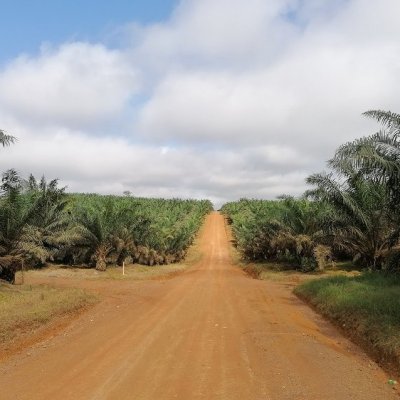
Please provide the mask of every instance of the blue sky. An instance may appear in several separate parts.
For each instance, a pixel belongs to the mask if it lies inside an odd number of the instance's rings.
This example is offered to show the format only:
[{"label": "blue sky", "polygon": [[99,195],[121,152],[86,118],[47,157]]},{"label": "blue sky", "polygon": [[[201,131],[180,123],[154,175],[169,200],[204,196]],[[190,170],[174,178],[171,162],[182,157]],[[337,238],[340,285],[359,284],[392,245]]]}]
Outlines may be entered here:
[{"label": "blue sky", "polygon": [[101,41],[115,29],[122,25],[134,22],[142,24],[148,24],[167,19],[177,2],[176,0],[149,0],[143,1],[131,0],[0,0],[1,12],[0,35],[0,62],[3,62],[22,53],[36,53],[42,43],[58,44],[64,42],[76,40],[89,41]]},{"label": "blue sky", "polygon": [[272,198],[282,194],[300,195],[306,188],[305,179],[309,174],[321,171],[337,146],[378,129],[376,122],[361,117],[362,112],[377,108],[399,112],[400,40],[400,0],[182,0],[104,1],[86,0],[0,0],[1,10],[0,39],[0,128],[19,138],[17,143],[1,151],[0,171],[15,167],[24,177],[31,174],[57,179],[71,191],[121,194],[127,190],[138,196],[210,198],[217,205],[243,197]]}]

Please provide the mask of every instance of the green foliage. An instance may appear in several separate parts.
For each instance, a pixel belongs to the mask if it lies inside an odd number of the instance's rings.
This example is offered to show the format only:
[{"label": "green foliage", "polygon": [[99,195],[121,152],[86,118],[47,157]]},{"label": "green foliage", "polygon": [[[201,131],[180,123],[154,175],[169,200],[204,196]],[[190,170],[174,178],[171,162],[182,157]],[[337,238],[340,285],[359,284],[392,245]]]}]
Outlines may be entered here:
[{"label": "green foliage", "polygon": [[333,211],[330,216],[329,223],[324,226],[324,232],[334,248],[345,251],[349,257],[357,259],[365,265],[374,269],[381,268],[386,255],[398,242],[400,232],[399,227],[393,219],[393,214],[390,209],[389,204],[390,200],[385,189],[385,184],[368,179],[357,173],[353,172],[343,177],[341,182],[331,174],[316,174],[308,178],[307,182],[317,187],[308,192],[309,196],[323,203],[329,204]]},{"label": "green foliage", "polygon": [[212,209],[212,204],[205,200],[154,199],[138,198],[127,196],[104,196],[93,194],[74,194],[68,195],[70,203],[68,209],[80,235],[78,239],[72,243],[69,250],[64,253],[64,261],[69,259],[72,263],[82,263],[95,264],[97,269],[104,269],[108,262],[120,264],[126,257],[130,257],[134,261],[145,265],[166,264],[181,260],[185,255],[205,217]]},{"label": "green foliage", "polygon": [[295,288],[296,293],[307,300],[326,316],[338,323],[360,339],[379,350],[381,354],[395,358],[400,366],[400,316],[399,309],[400,287],[400,277],[374,272],[376,273],[368,273],[355,277],[349,277],[339,276],[309,281]]},{"label": "green foliage", "polygon": [[15,170],[11,169],[2,174],[2,183],[0,189],[1,196],[0,197],[0,255],[12,254],[21,235],[24,227],[29,219],[29,215],[26,198],[21,195],[23,182]]},{"label": "green foliage", "polygon": [[[287,196],[275,201],[267,200],[251,200],[243,199],[238,202],[227,203],[222,207],[222,211],[228,218],[232,225],[235,238],[239,249],[246,259],[257,261],[277,261],[288,263],[305,271],[314,270],[319,266],[313,250],[323,241],[322,232],[322,225],[328,210],[319,203],[301,199],[297,199]],[[320,263],[320,269],[325,264]]]},{"label": "green foliage", "polygon": [[38,183],[32,175],[28,181],[23,181],[14,170],[10,170],[3,174],[0,201],[0,255],[17,255],[22,256],[33,265],[42,264],[46,261],[52,260],[56,251],[68,242],[71,226],[66,210],[67,200],[63,188],[58,188],[58,181],[54,180],[48,183],[43,177]]},{"label": "green foliage", "polygon": [[210,201],[184,200],[144,199],[127,196],[104,196],[89,194],[66,194],[64,188],[59,188],[57,179],[46,183],[45,177],[38,181],[31,175],[27,181],[22,180],[14,169],[3,174],[0,198],[0,256],[8,255],[21,256],[31,265],[41,265],[48,261],[94,266],[99,270],[104,270],[110,262],[121,265],[126,258],[146,265],[165,264],[181,260],[192,242],[206,214],[212,210]]},{"label": "green foliage", "polygon": [[74,234],[74,230],[66,209],[68,202],[65,192],[65,188],[58,188],[58,180],[53,180],[47,183],[43,176],[39,182],[31,175],[25,185],[24,196],[28,207],[26,223],[16,246],[16,251],[33,264],[42,264],[49,260],[53,261],[55,256],[59,250],[69,243]]},{"label": "green foliage", "polygon": [[345,173],[349,170],[353,170],[363,175],[366,179],[384,184],[386,190],[390,198],[390,204],[392,211],[397,212],[400,201],[400,115],[387,111],[375,110],[377,111],[368,111],[364,115],[374,119],[382,124],[382,129],[373,135],[368,136],[340,146],[330,164],[334,169]]},{"label": "green foliage", "polygon": [[305,271],[324,268],[336,258],[352,259],[373,270],[385,269],[391,271],[399,271],[400,234],[400,118],[398,114],[378,110],[365,113],[367,117],[374,118],[383,125],[383,129],[374,135],[355,140],[340,147],[328,164],[330,171],[311,175],[306,182],[314,187],[307,191],[302,199],[287,197],[275,202],[267,201],[243,200],[236,203],[227,203],[222,210],[230,219],[238,246],[246,258],[253,260],[265,260],[291,262]]},{"label": "green foliage", "polygon": [[388,272],[391,273],[400,273],[400,250],[399,246],[396,246],[396,247],[389,251],[386,256],[383,263],[383,269]]},{"label": "green foliage", "polygon": [[[366,115],[376,119],[384,125],[384,130],[374,135],[356,140],[342,146],[337,150],[333,159],[329,161],[330,173],[314,174],[307,179],[308,184],[314,185],[314,189],[307,192],[307,196],[330,206],[333,211],[330,217],[329,224],[324,227],[325,234],[330,237],[334,248],[343,250],[351,257],[372,269],[381,269],[387,267],[386,258],[399,246],[400,230],[400,214],[399,210],[400,200],[399,180],[400,160],[400,144],[397,139],[400,132],[400,117],[394,113],[379,111],[368,111]],[[393,269],[392,262],[389,269]]]}]

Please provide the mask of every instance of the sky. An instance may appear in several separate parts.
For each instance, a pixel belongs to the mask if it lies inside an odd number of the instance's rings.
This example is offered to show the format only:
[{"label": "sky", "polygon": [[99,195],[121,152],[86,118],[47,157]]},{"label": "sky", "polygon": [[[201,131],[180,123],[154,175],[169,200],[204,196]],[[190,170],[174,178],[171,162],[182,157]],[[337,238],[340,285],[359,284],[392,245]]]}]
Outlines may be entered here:
[{"label": "sky", "polygon": [[225,202],[243,197],[272,199],[282,194],[300,195],[306,188],[305,178],[312,173],[321,171],[338,146],[345,142],[374,133],[380,127],[360,114],[372,108],[400,112],[399,82],[400,70],[400,2],[396,0],[258,0],[117,0],[113,1],[1,0],[2,20],[0,27],[0,128],[19,138],[16,144],[0,150],[0,172],[13,167],[25,176],[56,178],[72,192],[94,192],[117,195],[129,190],[134,196],[208,198],[218,207]]}]

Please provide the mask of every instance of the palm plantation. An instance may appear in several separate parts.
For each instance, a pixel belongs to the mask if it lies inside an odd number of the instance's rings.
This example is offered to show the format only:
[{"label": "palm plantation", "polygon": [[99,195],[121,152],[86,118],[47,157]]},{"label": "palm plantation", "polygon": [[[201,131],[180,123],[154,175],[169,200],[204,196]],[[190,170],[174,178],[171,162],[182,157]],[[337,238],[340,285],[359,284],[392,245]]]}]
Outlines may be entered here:
[{"label": "palm plantation", "polygon": [[[378,121],[382,127],[378,133],[342,145],[328,163],[329,171],[311,175],[306,181],[311,187],[300,200],[286,195],[276,201],[244,200],[225,204],[223,211],[232,223],[237,245],[245,257],[252,260],[272,260],[293,264],[305,271],[322,267],[334,259],[350,259],[372,269],[388,269],[397,268],[400,231],[400,181],[400,116],[391,112],[369,111],[365,115]],[[102,196],[90,194],[67,194],[64,188],[59,188],[57,179],[47,182],[44,177],[38,181],[31,175],[27,181],[23,179],[12,169],[3,173],[0,203],[0,256],[21,256],[33,267],[50,261],[75,265],[84,264],[104,271],[108,264],[121,264],[126,259],[149,265],[163,264],[182,260],[205,216],[212,208],[210,201],[143,199],[128,196]],[[0,130],[0,142],[4,147],[16,142],[14,137]]]},{"label": "palm plantation", "polygon": [[328,163],[329,172],[314,174],[307,178],[307,183],[313,187],[305,193],[302,199],[296,199],[285,197],[274,204],[269,201],[244,201],[226,204],[223,209],[232,222],[238,245],[246,258],[258,260],[264,259],[291,262],[303,269],[308,266],[319,266],[330,259],[332,255],[339,259],[351,259],[370,269],[399,269],[400,251],[400,187],[399,183],[400,171],[400,116],[391,112],[379,111],[367,111],[364,116],[375,119],[382,125],[382,129],[377,133],[354,141],[339,147],[334,156]]}]

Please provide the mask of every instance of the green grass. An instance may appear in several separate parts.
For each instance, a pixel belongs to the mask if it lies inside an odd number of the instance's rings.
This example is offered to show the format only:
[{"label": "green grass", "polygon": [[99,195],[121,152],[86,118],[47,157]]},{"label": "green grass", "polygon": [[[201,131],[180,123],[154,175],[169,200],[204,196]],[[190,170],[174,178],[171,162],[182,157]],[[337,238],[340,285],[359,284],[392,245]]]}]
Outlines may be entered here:
[{"label": "green grass", "polygon": [[378,356],[380,360],[395,363],[396,367],[400,367],[400,276],[389,276],[377,273],[365,273],[359,276],[350,277],[338,276],[308,281],[297,287],[295,293],[310,303],[324,315],[344,328],[355,339],[374,355]]},{"label": "green grass", "polygon": [[29,285],[15,286],[4,284],[0,284],[0,345],[14,339],[22,333],[26,333],[32,331],[48,322],[55,317],[65,315],[69,313],[74,312],[96,301],[95,296],[87,293],[80,289],[70,288],[66,289],[54,288],[43,285],[33,286]]}]

